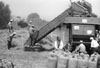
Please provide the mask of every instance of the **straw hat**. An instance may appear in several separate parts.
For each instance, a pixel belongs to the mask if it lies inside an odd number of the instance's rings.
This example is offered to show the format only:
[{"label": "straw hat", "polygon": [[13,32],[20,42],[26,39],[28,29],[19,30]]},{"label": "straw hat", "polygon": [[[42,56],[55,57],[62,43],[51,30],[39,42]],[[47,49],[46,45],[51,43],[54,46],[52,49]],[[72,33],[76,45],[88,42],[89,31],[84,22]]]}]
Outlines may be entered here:
[{"label": "straw hat", "polygon": [[13,20],[14,19],[9,20],[12,22]]},{"label": "straw hat", "polygon": [[90,40],[93,40],[95,38],[91,37],[90,36]]},{"label": "straw hat", "polygon": [[80,40],[80,44],[81,43],[84,41]]}]

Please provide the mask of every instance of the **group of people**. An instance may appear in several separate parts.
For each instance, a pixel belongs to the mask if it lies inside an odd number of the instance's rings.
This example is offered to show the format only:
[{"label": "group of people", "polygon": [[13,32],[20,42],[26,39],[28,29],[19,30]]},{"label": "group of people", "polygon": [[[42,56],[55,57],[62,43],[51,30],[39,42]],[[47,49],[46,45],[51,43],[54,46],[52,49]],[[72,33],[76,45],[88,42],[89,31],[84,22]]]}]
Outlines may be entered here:
[{"label": "group of people", "polygon": [[[56,40],[54,43],[55,50],[62,50],[67,51],[65,50],[70,51],[71,51],[71,45],[69,43],[66,45],[64,45],[62,40],[61,40],[58,36]],[[92,54],[96,52],[98,52],[98,50],[99,44],[97,40],[92,37],[90,37],[91,42],[90,47],[90,49],[89,50],[91,51],[91,55]],[[85,45],[83,40],[80,40],[80,44],[77,46],[76,47],[74,51],[72,52],[74,52],[77,53],[75,52],[87,54],[86,45]]]},{"label": "group of people", "polygon": [[[29,45],[30,47],[34,46],[36,38],[38,34],[35,34],[39,32],[36,32],[37,30],[33,24],[32,26],[32,21],[30,21],[28,25],[29,27],[29,37],[30,41],[29,39],[30,43]],[[12,44],[11,44],[13,39],[16,34],[15,30],[14,32],[13,23],[13,21],[12,18],[8,24],[9,34],[8,40],[7,38],[8,44],[8,48],[9,50],[12,46]]]},{"label": "group of people", "polygon": [[70,43],[67,43],[65,46],[64,44],[61,38],[62,37],[57,36],[54,42],[54,46],[55,50],[60,50],[67,51],[71,51],[71,47]]},{"label": "group of people", "polygon": [[[93,38],[94,37],[90,37],[91,42],[90,49],[92,55],[94,53],[99,51],[98,50],[99,45],[98,41]],[[83,53],[87,53],[86,48],[86,47],[83,42],[84,41],[80,40],[80,44],[76,47],[75,52]]]},{"label": "group of people", "polygon": [[[28,23],[29,27],[29,36],[30,42],[29,46],[32,47],[34,46],[36,39],[38,35],[39,34],[35,34],[39,32],[36,32],[37,30],[33,24],[32,26],[32,21],[30,21],[29,25]],[[91,37],[90,36],[91,43],[91,47],[90,50],[91,48],[91,53],[97,52],[98,46],[99,48],[100,38],[100,31],[97,31],[96,29],[96,37],[95,38]],[[61,49],[66,50],[66,46],[67,48],[67,50],[70,51],[71,45],[68,43],[69,44],[64,46],[63,42],[60,37],[56,37],[56,42],[55,40],[54,46],[56,50],[63,50]],[[12,26],[13,22],[13,20],[11,20],[8,24],[9,32],[10,34],[7,41],[8,41],[8,49],[9,49],[13,46],[11,44],[13,39],[16,34],[16,33],[13,28],[13,24]],[[77,51],[81,53],[88,53],[86,51],[86,47],[83,42],[83,40],[80,40],[80,44],[76,47],[75,52],[77,52]]]},{"label": "group of people", "polygon": [[63,49],[63,43],[60,37],[57,37],[55,41],[54,46],[56,50],[61,49]]}]

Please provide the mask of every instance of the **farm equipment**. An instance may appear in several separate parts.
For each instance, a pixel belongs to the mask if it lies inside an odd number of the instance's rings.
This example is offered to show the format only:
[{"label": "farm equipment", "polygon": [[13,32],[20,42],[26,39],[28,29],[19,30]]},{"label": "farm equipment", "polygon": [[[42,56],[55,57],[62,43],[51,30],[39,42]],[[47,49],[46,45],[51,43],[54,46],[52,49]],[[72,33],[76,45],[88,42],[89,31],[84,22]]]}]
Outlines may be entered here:
[{"label": "farm equipment", "polygon": [[[70,8],[67,9],[62,13],[54,19],[44,26],[39,30],[37,32],[39,33],[35,33],[38,35],[36,35],[37,37],[35,39],[35,43],[37,43],[42,39],[55,30],[64,26],[66,27],[63,29],[67,29],[69,30],[65,30],[64,33],[65,33],[63,38],[66,45],[67,42],[69,42],[71,43],[71,46],[72,44],[74,49],[76,45],[79,44],[79,40],[83,40],[85,45],[86,45],[87,49],[88,50],[90,46],[89,47],[90,41],[90,39],[88,38],[92,37],[90,36],[95,37],[95,30],[98,30],[100,26],[98,25],[100,25],[100,21],[94,13],[93,15],[91,8],[92,10],[91,4],[89,4],[89,3],[85,1],[86,2],[82,3],[80,1],[76,2],[72,2]],[[66,34],[67,32],[67,36]]]}]

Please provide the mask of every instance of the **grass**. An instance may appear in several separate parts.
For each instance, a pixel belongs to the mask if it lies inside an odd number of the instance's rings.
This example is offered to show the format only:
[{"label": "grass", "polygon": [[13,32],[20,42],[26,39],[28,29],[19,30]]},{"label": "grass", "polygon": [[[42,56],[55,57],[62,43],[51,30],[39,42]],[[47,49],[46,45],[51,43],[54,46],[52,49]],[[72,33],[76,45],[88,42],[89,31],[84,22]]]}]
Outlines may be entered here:
[{"label": "grass", "polygon": [[13,61],[15,65],[19,68],[46,68],[47,61],[47,57],[49,53],[45,51],[46,52],[24,52],[23,49],[25,41],[28,39],[28,31],[25,29],[21,29],[23,30],[19,30],[15,31],[17,32],[17,34],[14,38],[13,40],[13,44],[17,46],[15,47],[10,50],[7,49],[7,43],[8,31],[6,30],[0,30],[0,56],[1,60],[3,58],[5,58],[12,61],[12,63]]}]

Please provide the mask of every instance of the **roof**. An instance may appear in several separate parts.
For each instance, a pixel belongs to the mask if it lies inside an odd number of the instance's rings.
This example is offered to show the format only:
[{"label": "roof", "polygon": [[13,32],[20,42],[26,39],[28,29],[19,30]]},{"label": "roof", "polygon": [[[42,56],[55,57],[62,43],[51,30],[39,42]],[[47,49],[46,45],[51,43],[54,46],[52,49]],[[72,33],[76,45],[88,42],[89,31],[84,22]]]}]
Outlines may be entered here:
[{"label": "roof", "polygon": [[73,23],[80,24],[87,24],[96,25],[100,25],[100,18],[87,17],[66,17],[64,23],[70,23],[75,24]]}]

